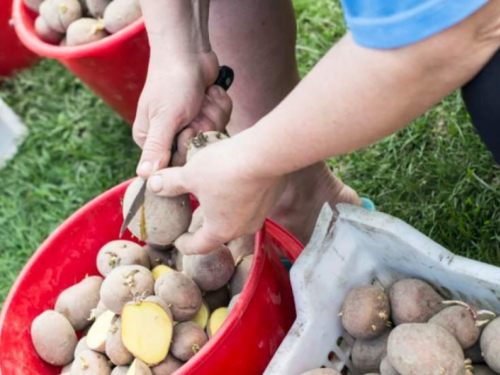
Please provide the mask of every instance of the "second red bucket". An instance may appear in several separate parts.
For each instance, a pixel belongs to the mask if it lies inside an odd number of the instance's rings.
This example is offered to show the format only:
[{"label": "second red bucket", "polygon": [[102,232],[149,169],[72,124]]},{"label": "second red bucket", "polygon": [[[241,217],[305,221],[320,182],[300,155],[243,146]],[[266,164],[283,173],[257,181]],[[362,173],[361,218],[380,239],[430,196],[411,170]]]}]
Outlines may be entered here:
[{"label": "second red bucket", "polygon": [[85,84],[99,96],[113,109],[131,125],[135,118],[137,105],[147,74],[150,49],[143,19],[138,20],[122,30],[99,41],[86,45],[71,47],[64,47],[48,44],[39,39],[34,30],[34,22],[36,15],[25,6],[22,0],[14,0],[13,7],[13,18],[16,31],[23,44],[32,51],[41,56],[56,59],[65,66]]}]

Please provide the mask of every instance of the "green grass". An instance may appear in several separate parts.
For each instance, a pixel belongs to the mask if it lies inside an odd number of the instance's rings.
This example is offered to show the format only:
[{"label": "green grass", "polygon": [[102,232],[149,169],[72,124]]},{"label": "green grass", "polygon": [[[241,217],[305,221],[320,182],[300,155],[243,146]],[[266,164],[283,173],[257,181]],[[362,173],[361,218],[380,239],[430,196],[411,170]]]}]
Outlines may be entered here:
[{"label": "green grass", "polygon": [[[40,243],[69,215],[93,197],[133,175],[139,153],[132,141],[129,127],[67,71],[54,61],[44,61],[37,66],[5,82],[0,87],[0,96],[18,113],[31,131],[19,153],[0,173],[0,301],[4,300],[9,288],[23,265]],[[476,135],[458,94],[454,94],[406,129],[367,149],[330,161],[331,165],[347,183],[376,202],[379,209],[403,219],[452,251],[476,259],[500,265],[500,171]],[[328,0],[295,0],[299,32],[297,51],[301,75],[306,74],[329,48],[345,31],[339,4]]]}]

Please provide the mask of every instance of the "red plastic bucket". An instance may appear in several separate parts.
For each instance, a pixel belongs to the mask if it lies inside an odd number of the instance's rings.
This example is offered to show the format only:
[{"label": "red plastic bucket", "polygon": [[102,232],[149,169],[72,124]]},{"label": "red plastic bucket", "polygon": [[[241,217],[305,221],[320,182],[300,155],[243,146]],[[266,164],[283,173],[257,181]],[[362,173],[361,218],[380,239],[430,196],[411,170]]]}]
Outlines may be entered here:
[{"label": "red plastic bucket", "polygon": [[[44,363],[37,355],[31,342],[30,327],[34,318],[44,310],[53,308],[56,299],[63,290],[78,282],[87,275],[98,274],[95,263],[97,252],[105,243],[117,238],[122,221],[121,200],[130,180],[94,199],[66,220],[39,248],[22,271],[5,302],[0,318],[0,374],[5,375],[31,375],[60,374],[60,369]],[[288,274],[281,263],[278,252],[283,252],[292,260],[296,259],[304,247],[282,228],[269,221],[257,235],[255,255],[250,277],[238,304],[219,331],[197,355],[176,374],[262,374],[295,319],[295,309]],[[130,239],[128,231],[124,237]]]},{"label": "red plastic bucket", "polygon": [[19,37],[26,47],[37,54],[45,57],[57,59],[119,114],[130,124],[134,122],[138,100],[146,79],[149,56],[149,45],[144,23],[141,19],[116,33],[96,42],[81,46],[69,47],[62,47],[46,43],[39,39],[34,30],[34,21],[36,17],[24,4],[22,0],[14,0],[13,9],[13,17],[16,31]]},{"label": "red plastic bucket", "polygon": [[25,47],[23,45],[17,36],[13,26],[10,24],[12,13],[12,4],[11,0],[4,0],[0,6],[0,76],[9,76],[17,70],[28,67],[36,61],[36,55],[34,54]]}]

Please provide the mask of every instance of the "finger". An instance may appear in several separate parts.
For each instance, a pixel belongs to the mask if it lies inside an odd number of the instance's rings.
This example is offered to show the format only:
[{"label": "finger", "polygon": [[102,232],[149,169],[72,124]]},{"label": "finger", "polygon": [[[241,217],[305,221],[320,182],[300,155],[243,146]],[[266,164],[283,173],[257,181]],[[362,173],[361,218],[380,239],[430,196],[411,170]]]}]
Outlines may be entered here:
[{"label": "finger", "polygon": [[179,237],[175,242],[175,247],[185,255],[206,254],[216,250],[222,245],[232,240],[232,238],[228,238],[218,235],[218,231],[207,223],[194,233],[187,233]]},{"label": "finger", "polygon": [[172,166],[181,166],[185,164],[188,150],[187,145],[190,138],[196,136],[197,131],[191,127],[187,127],[177,138],[177,152],[173,155],[172,160]]},{"label": "finger", "polygon": [[139,104],[133,126],[133,138],[135,142],[139,147],[143,148],[145,142],[147,137],[147,132],[149,128],[147,118],[147,112]]},{"label": "finger", "polygon": [[148,180],[147,185],[148,189],[157,195],[163,196],[167,196],[171,197],[180,195],[188,193],[185,182],[184,175],[184,169],[181,167],[170,167],[154,173]]},{"label": "finger", "polygon": [[228,94],[220,87],[215,85],[210,87],[207,91],[207,100],[205,101],[201,111],[201,113],[212,121],[215,125],[217,131],[224,131],[226,127],[229,122],[232,110],[232,101]]},{"label": "finger", "polygon": [[151,120],[146,140],[143,146],[143,150],[136,173],[141,177],[147,179],[154,172],[167,166],[170,160],[175,128],[161,118],[158,118]]}]

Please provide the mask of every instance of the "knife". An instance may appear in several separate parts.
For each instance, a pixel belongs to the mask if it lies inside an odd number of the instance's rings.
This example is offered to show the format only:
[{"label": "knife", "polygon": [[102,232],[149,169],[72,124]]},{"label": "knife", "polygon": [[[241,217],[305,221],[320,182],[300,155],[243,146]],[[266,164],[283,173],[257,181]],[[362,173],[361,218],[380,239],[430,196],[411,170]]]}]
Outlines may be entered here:
[{"label": "knife", "polygon": [[[147,184],[147,180],[145,180],[139,177],[142,181],[141,186],[137,194],[134,198],[132,203],[125,217],[120,230],[119,238],[121,238],[130,223],[144,203]],[[230,67],[226,66],[220,67],[218,76],[214,84],[219,86],[227,91],[233,83],[234,79],[234,71]],[[177,141],[180,134],[185,130],[186,126],[179,131],[175,137],[173,143],[171,153],[172,156],[177,150]]]}]

